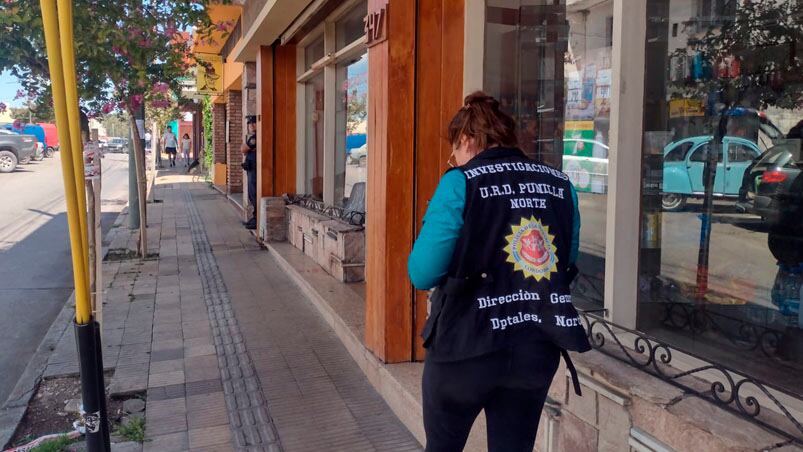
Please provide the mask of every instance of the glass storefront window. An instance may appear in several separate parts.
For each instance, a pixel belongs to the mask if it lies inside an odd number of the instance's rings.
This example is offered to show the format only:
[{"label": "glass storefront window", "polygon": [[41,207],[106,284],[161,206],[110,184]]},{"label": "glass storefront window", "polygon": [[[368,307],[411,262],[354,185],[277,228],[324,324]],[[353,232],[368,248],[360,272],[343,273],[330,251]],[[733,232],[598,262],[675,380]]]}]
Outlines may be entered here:
[{"label": "glass storefront window", "polygon": [[368,145],[367,141],[368,73],[368,56],[366,52],[362,55],[342,62],[336,66],[337,71],[338,100],[336,114],[335,187],[335,204],[343,206],[353,194],[362,198],[364,206],[365,188],[367,173]]},{"label": "glass storefront window", "polygon": [[642,217],[639,268],[638,328],[714,362],[722,363],[796,394],[803,393],[799,378],[803,369],[803,317],[800,312],[803,281],[803,181],[800,137],[803,117],[803,53],[797,40],[803,20],[800,3],[792,0],[749,2],[711,0],[647,0],[647,25],[641,207]]},{"label": "glass storefront window", "polygon": [[504,108],[516,119],[519,130],[519,144],[523,151],[532,158],[562,169],[570,178],[578,193],[582,221],[580,254],[578,260],[580,274],[573,294],[575,303],[583,308],[598,308],[603,304],[604,284],[606,214],[608,183],[609,133],[613,0],[598,1],[589,7],[588,2],[573,0],[534,2],[530,0],[487,0],[485,13],[484,90],[499,99]]},{"label": "glass storefront window", "polygon": [[311,68],[313,64],[319,60],[324,57],[325,53],[324,36],[322,35],[310,44],[304,49],[305,70],[307,70]]},{"label": "glass storefront window", "polygon": [[[368,157],[367,140],[368,60],[366,48],[360,44],[364,36],[363,20],[367,11],[367,1],[348,3],[347,9],[339,8],[318,27],[327,30],[324,34],[303,39],[306,44],[301,51],[305,61],[305,68],[299,68],[298,81],[304,85],[305,93],[304,145],[305,149],[305,191],[328,204],[364,213]],[[321,67],[316,67],[311,71],[311,65],[324,59],[325,49],[336,49]],[[324,109],[324,97],[330,99]]]},{"label": "glass storefront window", "polygon": [[362,2],[353,8],[335,23],[335,48],[337,52],[350,44],[360,39],[364,36],[364,24],[363,20],[367,13],[367,2]]},{"label": "glass storefront window", "polygon": [[305,84],[305,138],[306,192],[317,199],[323,199],[323,171],[324,149],[324,75],[322,71]]}]

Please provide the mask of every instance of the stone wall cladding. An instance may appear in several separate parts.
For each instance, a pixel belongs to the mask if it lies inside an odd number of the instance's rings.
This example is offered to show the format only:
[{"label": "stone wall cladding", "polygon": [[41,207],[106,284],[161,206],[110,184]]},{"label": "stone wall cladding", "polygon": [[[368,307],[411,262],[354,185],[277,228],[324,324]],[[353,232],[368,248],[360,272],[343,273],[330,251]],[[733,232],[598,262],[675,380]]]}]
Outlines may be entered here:
[{"label": "stone wall cladding", "polygon": [[350,225],[296,205],[289,205],[287,209],[287,238],[293,246],[301,250],[337,280],[343,282],[358,282],[364,280],[365,246],[365,228]]},{"label": "stone wall cladding", "polygon": [[535,450],[539,452],[578,451],[632,451],[630,445],[632,430],[636,429],[650,436],[669,450],[688,451],[742,451],[773,450],[780,445],[792,447],[787,440],[706,400],[701,399],[655,377],[596,351],[572,355],[579,373],[583,396],[577,396],[572,389],[572,384],[562,363],[550,388],[546,406],[542,415]]},{"label": "stone wall cladding", "polygon": [[226,94],[226,118],[229,124],[229,131],[228,142],[226,143],[227,183],[228,193],[241,193],[243,190],[243,173],[241,165],[244,158],[240,149],[243,142],[243,132],[242,95],[241,91],[229,90]]},{"label": "stone wall cladding", "polygon": [[227,163],[226,152],[225,130],[226,124],[226,105],[215,103],[212,107],[213,119],[212,117],[213,137],[214,163]]},{"label": "stone wall cladding", "polygon": [[260,239],[264,242],[283,242],[287,240],[287,236],[288,228],[286,214],[286,203],[283,197],[264,197],[260,199],[262,204],[260,215],[259,234]]}]

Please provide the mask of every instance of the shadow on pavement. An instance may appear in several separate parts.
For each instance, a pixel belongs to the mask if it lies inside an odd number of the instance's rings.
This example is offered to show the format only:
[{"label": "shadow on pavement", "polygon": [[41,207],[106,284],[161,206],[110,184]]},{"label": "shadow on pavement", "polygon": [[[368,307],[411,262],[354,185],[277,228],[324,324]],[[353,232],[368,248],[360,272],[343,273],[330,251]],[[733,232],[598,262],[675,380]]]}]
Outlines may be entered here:
[{"label": "shadow on pavement", "polygon": [[[54,320],[73,291],[73,279],[66,213],[52,214],[37,212],[52,217],[14,245],[0,252],[0,343],[4,345],[0,350],[0,401],[4,401],[14,386]],[[115,212],[102,213],[101,222],[104,235],[108,232],[117,216]]]}]

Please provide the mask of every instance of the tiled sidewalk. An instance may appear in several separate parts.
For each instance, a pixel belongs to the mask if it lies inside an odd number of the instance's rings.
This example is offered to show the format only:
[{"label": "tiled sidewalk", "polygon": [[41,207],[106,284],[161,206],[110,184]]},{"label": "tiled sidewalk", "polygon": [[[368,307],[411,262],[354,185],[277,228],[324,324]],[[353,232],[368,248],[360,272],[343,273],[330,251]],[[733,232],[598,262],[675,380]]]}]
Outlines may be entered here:
[{"label": "tiled sidewalk", "polygon": [[[381,399],[328,326],[270,254],[257,245],[252,235],[241,226],[239,216],[225,197],[189,176],[163,171],[154,185],[154,199],[162,201],[149,205],[149,242],[160,258],[148,261],[126,260],[105,263],[104,343],[106,367],[115,369],[109,388],[112,395],[146,394],[146,451],[181,451],[185,450],[384,451],[421,450],[420,446]],[[76,354],[66,333],[48,367],[48,376],[68,372]],[[111,237],[110,249],[128,247],[134,244],[126,227],[120,227]]]}]

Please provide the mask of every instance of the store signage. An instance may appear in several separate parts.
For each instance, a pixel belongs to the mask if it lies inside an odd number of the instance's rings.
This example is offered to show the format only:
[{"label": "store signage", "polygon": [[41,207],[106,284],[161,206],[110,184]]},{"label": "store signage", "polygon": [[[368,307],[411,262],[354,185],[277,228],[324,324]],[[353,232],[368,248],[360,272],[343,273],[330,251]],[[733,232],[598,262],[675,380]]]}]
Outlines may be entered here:
[{"label": "store signage", "polygon": [[363,20],[364,22],[364,29],[366,36],[366,45],[369,47],[381,43],[387,39],[387,6],[380,8],[380,10],[368,13]]},{"label": "store signage", "polygon": [[223,63],[221,55],[197,53],[194,56],[197,63],[196,68],[196,93],[200,95],[219,95],[223,93]]},{"label": "store signage", "polygon": [[705,116],[705,105],[701,100],[695,99],[673,99],[669,101],[670,118],[695,117],[701,117]]}]

